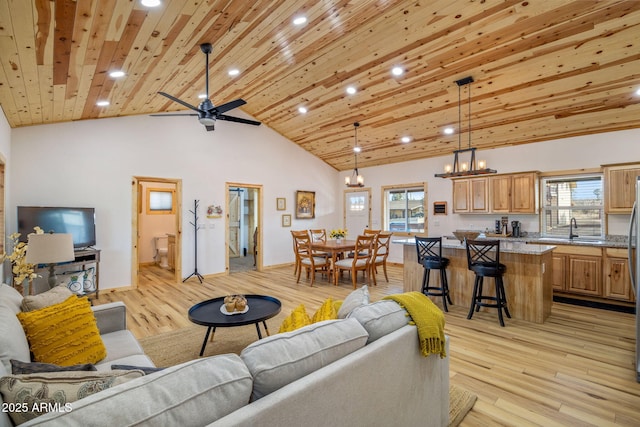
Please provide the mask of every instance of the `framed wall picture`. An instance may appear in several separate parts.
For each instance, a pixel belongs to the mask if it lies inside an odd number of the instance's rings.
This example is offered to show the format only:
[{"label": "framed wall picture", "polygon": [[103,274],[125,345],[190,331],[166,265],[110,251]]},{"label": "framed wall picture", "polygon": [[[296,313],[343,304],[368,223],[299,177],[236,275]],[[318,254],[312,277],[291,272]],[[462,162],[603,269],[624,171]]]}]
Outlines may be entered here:
[{"label": "framed wall picture", "polygon": [[283,214],[282,217],[282,227],[290,227],[291,225],[291,214]]},{"label": "framed wall picture", "polygon": [[277,210],[279,211],[286,210],[286,199],[284,198],[278,198],[276,199],[277,205]]},{"label": "framed wall picture", "polygon": [[315,218],[315,192],[309,191],[302,191],[298,190],[296,193],[296,201],[295,205],[296,211],[296,219],[311,219]]}]

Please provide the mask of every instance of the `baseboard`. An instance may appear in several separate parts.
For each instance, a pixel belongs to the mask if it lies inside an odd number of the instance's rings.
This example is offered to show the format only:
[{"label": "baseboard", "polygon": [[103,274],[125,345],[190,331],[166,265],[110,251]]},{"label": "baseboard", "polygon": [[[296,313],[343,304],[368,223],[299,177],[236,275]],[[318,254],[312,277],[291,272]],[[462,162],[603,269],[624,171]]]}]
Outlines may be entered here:
[{"label": "baseboard", "polygon": [[619,312],[626,313],[635,314],[635,307],[631,307],[605,303],[603,302],[587,300],[566,297],[560,296],[554,296],[553,299],[554,302],[576,305],[600,309]]}]

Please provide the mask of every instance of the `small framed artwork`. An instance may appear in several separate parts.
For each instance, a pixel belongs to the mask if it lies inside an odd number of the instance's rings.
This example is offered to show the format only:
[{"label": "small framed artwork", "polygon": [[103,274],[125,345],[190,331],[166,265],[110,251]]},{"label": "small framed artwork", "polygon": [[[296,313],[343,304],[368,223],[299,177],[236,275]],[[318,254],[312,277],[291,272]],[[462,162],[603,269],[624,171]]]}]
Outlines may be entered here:
[{"label": "small framed artwork", "polygon": [[291,225],[291,214],[283,214],[282,217],[282,227],[290,227]]},{"label": "small framed artwork", "polygon": [[296,219],[311,219],[315,218],[315,192],[309,191],[300,191],[300,190],[296,192]]},{"label": "small framed artwork", "polygon": [[286,210],[286,199],[284,198],[278,198],[276,199],[277,205],[277,210],[279,211]]}]

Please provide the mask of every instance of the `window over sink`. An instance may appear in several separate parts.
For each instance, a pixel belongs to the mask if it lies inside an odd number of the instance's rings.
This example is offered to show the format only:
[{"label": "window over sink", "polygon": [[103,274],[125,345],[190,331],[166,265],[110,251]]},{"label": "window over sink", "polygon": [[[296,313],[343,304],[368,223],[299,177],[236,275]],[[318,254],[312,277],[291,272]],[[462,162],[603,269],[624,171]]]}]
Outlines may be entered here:
[{"label": "window over sink", "polygon": [[[604,208],[603,179],[602,174],[588,174],[590,175],[552,176],[542,178],[542,232],[543,236],[568,238],[571,232],[581,238],[604,238]],[[570,222],[574,219],[573,228]]]}]

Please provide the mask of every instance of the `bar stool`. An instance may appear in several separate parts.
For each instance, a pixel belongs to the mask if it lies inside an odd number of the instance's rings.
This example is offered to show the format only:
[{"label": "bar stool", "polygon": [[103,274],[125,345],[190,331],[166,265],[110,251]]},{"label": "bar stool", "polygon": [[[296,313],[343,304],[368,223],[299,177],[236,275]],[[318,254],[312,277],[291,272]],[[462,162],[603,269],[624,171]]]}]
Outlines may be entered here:
[{"label": "bar stool", "polygon": [[[450,298],[446,270],[450,259],[442,257],[442,237],[415,237],[418,262],[422,265],[424,269],[421,292],[426,295],[433,296],[441,296],[443,304],[444,311],[448,312],[447,302],[453,304]],[[440,286],[429,286],[430,272],[433,268],[440,271]]]},{"label": "bar stool", "polygon": [[[473,315],[474,311],[478,312],[481,307],[497,308],[499,321],[501,326],[505,326],[502,312],[503,308],[507,317],[511,318],[507,305],[506,296],[503,281],[503,276],[507,267],[499,262],[500,248],[500,240],[471,240],[465,239],[468,264],[468,269],[475,273],[475,278],[471,306],[468,314],[467,319],[471,319]],[[484,277],[493,277],[495,281],[495,295],[483,295],[483,281]]]}]

